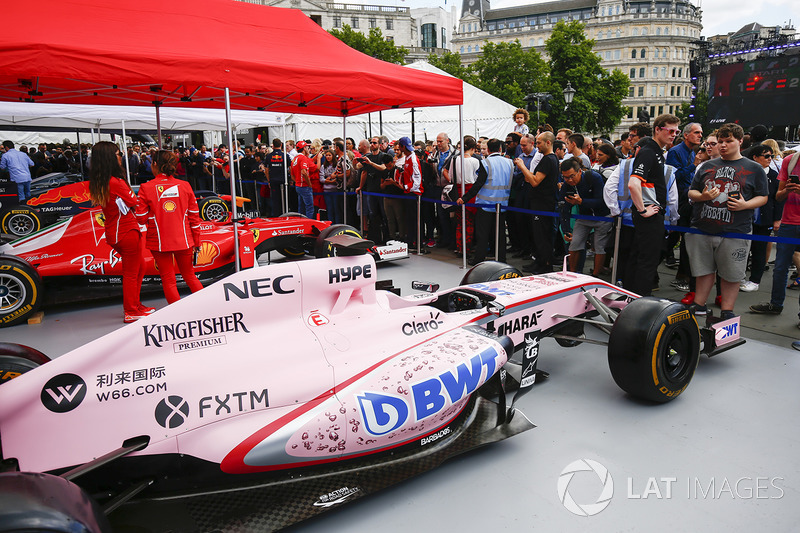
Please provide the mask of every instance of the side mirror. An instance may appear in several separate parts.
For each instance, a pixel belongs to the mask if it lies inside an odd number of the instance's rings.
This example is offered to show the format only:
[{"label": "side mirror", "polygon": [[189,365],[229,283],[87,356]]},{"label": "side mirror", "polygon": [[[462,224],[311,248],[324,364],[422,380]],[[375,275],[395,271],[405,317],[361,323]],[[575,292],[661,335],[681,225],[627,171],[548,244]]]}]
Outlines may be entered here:
[{"label": "side mirror", "polygon": [[439,290],[440,285],[435,283],[418,281],[412,281],[412,289],[415,290],[422,291],[430,293],[433,293]]},{"label": "side mirror", "polygon": [[500,317],[504,315],[506,309],[505,306],[495,301],[487,303],[487,310],[492,316]]}]

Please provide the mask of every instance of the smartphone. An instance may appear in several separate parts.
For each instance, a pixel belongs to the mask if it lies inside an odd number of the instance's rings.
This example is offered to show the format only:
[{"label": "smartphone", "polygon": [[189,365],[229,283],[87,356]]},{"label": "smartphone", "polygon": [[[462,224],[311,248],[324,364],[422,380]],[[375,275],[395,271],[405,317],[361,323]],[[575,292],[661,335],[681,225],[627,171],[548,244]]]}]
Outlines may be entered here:
[{"label": "smartphone", "polygon": [[728,198],[735,199],[739,200],[741,196],[740,191],[733,191],[728,194]]},{"label": "smartphone", "polygon": [[791,183],[796,184],[800,184],[800,176],[794,175],[790,175],[789,180]]}]

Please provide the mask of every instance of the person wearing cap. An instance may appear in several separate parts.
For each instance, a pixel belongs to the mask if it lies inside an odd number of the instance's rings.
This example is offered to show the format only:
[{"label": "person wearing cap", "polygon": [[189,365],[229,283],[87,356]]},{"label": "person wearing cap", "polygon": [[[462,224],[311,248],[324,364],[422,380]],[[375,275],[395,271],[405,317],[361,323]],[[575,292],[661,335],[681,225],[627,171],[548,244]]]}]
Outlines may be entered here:
[{"label": "person wearing cap", "polygon": [[298,199],[298,211],[302,214],[309,218],[313,218],[314,214],[313,195],[310,181],[312,172],[319,169],[309,156],[310,152],[310,146],[304,141],[298,141],[295,146],[299,154],[291,160],[291,173],[294,180]]},{"label": "person wearing cap", "polygon": [[399,183],[407,197],[405,204],[405,234],[401,231],[401,235],[409,242],[416,242],[417,226],[417,213],[416,206],[417,198],[423,194],[424,190],[422,179],[422,169],[421,164],[410,138],[405,136],[398,140],[398,147],[404,158],[401,168],[397,168],[397,174],[399,179]]}]

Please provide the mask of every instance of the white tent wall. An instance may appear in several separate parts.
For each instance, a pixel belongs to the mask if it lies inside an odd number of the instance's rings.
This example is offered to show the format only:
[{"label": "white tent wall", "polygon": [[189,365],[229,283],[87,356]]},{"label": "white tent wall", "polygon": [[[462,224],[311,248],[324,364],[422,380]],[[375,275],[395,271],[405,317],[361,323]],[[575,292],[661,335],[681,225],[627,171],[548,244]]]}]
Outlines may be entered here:
[{"label": "white tent wall", "polygon": [[[71,144],[77,144],[77,136],[76,132],[39,132],[19,131],[3,130],[0,126],[0,142],[7,140],[11,140],[17,147],[22,146],[35,146],[41,143],[52,144],[59,144],[63,143],[65,139]],[[103,133],[100,136],[95,132],[94,138],[96,142],[101,140],[108,141],[112,141],[111,135]],[[81,133],[80,139],[82,144],[90,143],[92,138],[90,132]]]},{"label": "white tent wall", "polygon": [[[514,124],[513,117],[515,107],[469,84],[464,83],[464,133],[468,135],[492,137],[504,139],[507,133],[513,131]],[[383,134],[392,139],[411,135],[411,111],[407,109],[396,109],[355,116],[347,118],[348,135],[357,140],[381,133],[381,121]],[[459,136],[458,105],[415,109],[414,118],[416,140],[434,139],[438,133],[443,131],[449,135],[452,140]],[[341,118],[293,114],[286,117],[288,139],[330,139],[341,136]],[[424,61],[418,61],[405,67],[449,76],[450,75]],[[281,128],[270,127],[270,137],[282,137]]]}]

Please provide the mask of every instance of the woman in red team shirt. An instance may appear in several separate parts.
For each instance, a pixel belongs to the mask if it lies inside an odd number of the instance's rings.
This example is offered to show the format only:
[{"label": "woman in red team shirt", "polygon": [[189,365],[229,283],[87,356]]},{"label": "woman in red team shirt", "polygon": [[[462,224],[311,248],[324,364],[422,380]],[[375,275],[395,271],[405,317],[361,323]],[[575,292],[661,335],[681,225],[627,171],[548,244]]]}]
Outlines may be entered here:
[{"label": "woman in red team shirt", "polygon": [[200,246],[200,225],[199,210],[194,194],[188,182],[174,178],[179,159],[172,151],[159,150],[152,163],[154,178],[140,186],[139,197],[144,209],[137,215],[142,222],[146,221],[147,227],[146,247],[150,250],[155,260],[161,277],[164,294],[169,304],[180,299],[176,284],[175,271],[175,264],[192,292],[196,292],[203,288],[194,272],[192,257],[194,248]]},{"label": "woman in red team shirt", "polygon": [[126,181],[117,177],[124,175],[121,163],[122,155],[117,145],[103,140],[92,147],[89,187],[89,193],[93,204],[101,206],[105,219],[105,231],[106,241],[122,257],[122,266],[124,323],[133,322],[155,311],[152,307],[144,307],[140,300],[141,287],[144,274],[144,241],[135,214],[139,201]]}]

